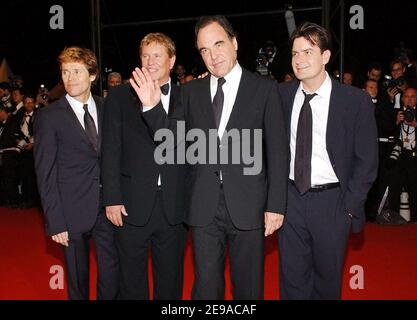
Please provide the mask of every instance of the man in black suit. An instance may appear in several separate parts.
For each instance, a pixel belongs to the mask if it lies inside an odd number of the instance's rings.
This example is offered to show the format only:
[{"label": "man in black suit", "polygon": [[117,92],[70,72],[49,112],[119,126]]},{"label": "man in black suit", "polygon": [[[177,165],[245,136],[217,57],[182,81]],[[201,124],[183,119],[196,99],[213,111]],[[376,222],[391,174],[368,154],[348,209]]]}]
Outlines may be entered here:
[{"label": "man in black suit", "polygon": [[[158,166],[154,159],[154,153],[157,146],[153,140],[148,128],[142,118],[141,104],[129,85],[122,85],[112,89],[106,99],[105,106],[103,133],[102,173],[104,202],[108,219],[116,226],[116,243],[120,257],[121,277],[119,299],[149,299],[148,278],[148,251],[151,249],[154,286],[153,299],[182,299],[184,250],[186,237],[186,229],[183,223],[185,210],[184,205],[184,196],[185,166],[177,165]],[[159,90],[160,85],[163,93],[161,98],[165,115],[171,112],[177,96],[178,87],[170,81],[170,72],[174,65],[176,56],[175,44],[167,35],[160,33],[150,33],[142,39],[139,50],[141,65],[148,70]]]},{"label": "man in black suit", "polygon": [[23,99],[23,104],[22,113],[16,115],[16,119],[19,126],[20,131],[17,137],[18,141],[18,145],[21,150],[19,160],[19,176],[22,188],[21,189],[21,206],[24,208],[29,208],[35,206],[38,199],[37,195],[36,178],[34,165],[33,144],[33,126],[35,115],[35,110],[36,96],[27,92]]},{"label": "man in black suit", "polygon": [[95,241],[98,268],[97,291],[97,299],[115,299],[118,291],[118,279],[119,273],[117,252],[114,243],[114,227],[106,218],[101,202],[100,169],[100,150],[102,126],[102,99],[91,95],[90,88],[98,73],[97,61],[93,53],[87,49],[76,47],[68,47],[61,52],[59,58],[62,80],[68,94],[37,113],[34,125],[34,147],[35,165],[39,190],[46,222],[46,230],[53,240],[63,246],[67,270],[68,293],[69,299],[89,299],[89,240],[92,236]]},{"label": "man in black suit", "polygon": [[[193,244],[195,279],[192,295],[192,299],[224,299],[224,262],[227,246],[229,246],[233,295],[235,299],[263,299],[263,284],[264,236],[270,235],[282,225],[286,204],[288,151],[276,82],[243,69],[237,61],[238,46],[234,30],[224,16],[201,17],[195,27],[196,45],[211,75],[203,79],[195,80],[180,87],[180,98],[172,113],[165,117],[160,98],[160,92],[146,69],[133,71],[134,80],[130,81],[144,106],[143,115],[153,132],[160,133],[158,129],[170,127],[172,133],[185,123],[187,133],[203,136],[202,140],[213,138],[208,144],[198,141],[200,151],[208,156],[196,163],[189,156],[194,152],[188,152],[187,161],[191,164],[187,182],[187,194],[188,206],[186,223],[191,226]],[[242,142],[242,149],[249,150],[259,164],[259,170],[247,172],[249,165],[242,162],[243,154],[232,152],[239,149]],[[183,148],[184,139],[177,135],[176,150]],[[260,142],[256,137],[256,131],[263,133]],[[226,161],[218,161],[218,155],[225,156]],[[249,132],[250,138],[245,139],[244,131]]]},{"label": "man in black suit", "polygon": [[286,221],[279,235],[280,269],[280,293],[282,299],[340,299],[343,266],[346,246],[350,228],[357,233],[364,227],[365,217],[363,208],[367,193],[376,176],[378,163],[377,133],[374,115],[374,108],[369,96],[360,90],[331,80],[324,68],[330,58],[330,33],[320,26],[308,22],[299,26],[291,37],[292,47],[292,66],[298,81],[280,84],[279,88],[287,118],[289,122],[287,127],[290,144],[291,156],[288,192],[288,207]]},{"label": "man in black suit", "polygon": [[18,166],[19,148],[17,148],[16,136],[19,132],[19,128],[18,124],[12,116],[9,109],[0,103],[0,205],[4,205],[13,208],[18,208]]}]

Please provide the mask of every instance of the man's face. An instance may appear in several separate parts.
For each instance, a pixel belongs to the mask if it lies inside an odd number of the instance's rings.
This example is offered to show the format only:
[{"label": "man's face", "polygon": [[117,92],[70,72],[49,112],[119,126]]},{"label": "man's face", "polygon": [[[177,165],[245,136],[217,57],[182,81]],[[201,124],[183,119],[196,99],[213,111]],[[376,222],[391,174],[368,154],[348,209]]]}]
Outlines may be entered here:
[{"label": "man's face", "polygon": [[344,73],[343,76],[343,83],[348,85],[352,85],[353,81],[353,77],[351,73]]},{"label": "man's face", "polygon": [[396,79],[404,75],[405,70],[401,64],[402,63],[395,63],[392,67],[391,72],[391,76],[392,74],[393,79]]},{"label": "man's face", "polygon": [[323,76],[325,70],[325,66],[328,62],[330,58],[330,51],[326,50],[322,53],[319,47],[311,43],[303,37],[299,37],[294,40],[292,50],[292,67],[295,75],[300,81],[307,80],[311,80],[318,79]]},{"label": "man's face", "polygon": [[12,101],[16,104],[20,103],[22,101],[23,97],[23,96],[20,92],[19,90],[16,90],[12,91]]},{"label": "man's face", "polygon": [[35,101],[34,99],[30,97],[25,97],[23,101],[23,105],[26,112],[29,113],[33,111],[35,107]]},{"label": "man's face", "polygon": [[96,76],[94,75],[90,75],[87,69],[84,64],[76,62],[71,62],[67,63],[62,63],[61,70],[61,74],[65,89],[68,94],[75,99],[83,103],[87,101],[89,97],[90,93],[91,86],[91,82],[95,80]]},{"label": "man's face", "polygon": [[8,113],[4,110],[2,110],[4,109],[0,110],[0,122],[1,122],[5,121],[8,117]]},{"label": "man's face", "polygon": [[376,82],[374,81],[367,81],[366,84],[365,90],[371,97],[372,98],[376,98],[378,94],[378,86]]},{"label": "man's face", "polygon": [[199,30],[197,37],[197,47],[207,68],[211,74],[218,78],[223,77],[231,71],[235,65],[237,60],[237,51],[238,47],[236,38],[230,39],[225,31],[216,21]]},{"label": "man's face", "polygon": [[145,67],[151,75],[152,80],[158,80],[159,84],[161,85],[165,83],[169,80],[170,71],[173,67],[175,62],[175,56],[169,57],[167,48],[161,44],[154,42],[149,44],[142,47],[140,56],[142,67]]},{"label": "man's face", "polygon": [[115,87],[121,84],[121,79],[119,77],[115,76],[111,76],[110,78],[109,76],[108,82],[108,86],[111,87]]},{"label": "man's face", "polygon": [[404,93],[402,98],[404,106],[409,107],[416,107],[417,103],[417,90],[413,88],[408,88]]},{"label": "man's face", "polygon": [[383,71],[375,69],[370,69],[372,70],[368,71],[368,79],[370,79],[374,80],[378,82],[379,81],[381,77],[381,72]]},{"label": "man's face", "polygon": [[175,72],[177,76],[183,76],[185,73],[185,69],[183,65],[177,65],[175,69]]}]

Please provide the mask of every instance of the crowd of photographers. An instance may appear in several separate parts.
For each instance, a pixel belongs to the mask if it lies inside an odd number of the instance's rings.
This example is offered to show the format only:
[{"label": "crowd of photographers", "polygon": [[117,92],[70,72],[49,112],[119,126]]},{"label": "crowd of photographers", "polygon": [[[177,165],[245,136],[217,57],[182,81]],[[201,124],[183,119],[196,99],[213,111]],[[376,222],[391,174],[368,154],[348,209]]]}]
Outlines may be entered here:
[{"label": "crowd of photographers", "polygon": [[[366,208],[368,220],[373,221],[384,213],[384,218],[387,223],[401,224],[406,222],[398,213],[400,206],[400,197],[403,191],[407,191],[410,211],[410,222],[417,222],[417,155],[415,130],[417,126],[416,113],[417,98],[416,63],[405,62],[404,59],[396,59],[390,63],[388,75],[384,75],[382,65],[375,63],[370,65],[366,74],[366,79],[362,87],[370,96],[375,106],[375,116],[378,128],[379,144],[379,171],[377,179],[369,192]],[[33,123],[37,110],[47,106],[50,101],[47,89],[42,84],[35,94],[24,89],[21,79],[12,83],[4,82],[0,83],[0,206],[6,206],[10,208],[27,208],[39,205],[33,156]],[[276,49],[271,46],[260,53],[264,60],[258,59],[256,69],[260,74],[272,77],[280,81],[290,81],[295,79],[293,74],[287,73],[276,76],[272,72]],[[177,65],[172,74],[172,81],[179,85],[192,80],[198,76],[186,72],[184,65]],[[111,88],[123,82],[121,75],[115,71],[107,75],[107,89],[102,93],[105,97]],[[336,70],[332,75],[337,79],[341,77],[346,85],[355,85],[354,74],[346,70],[342,75]]]}]

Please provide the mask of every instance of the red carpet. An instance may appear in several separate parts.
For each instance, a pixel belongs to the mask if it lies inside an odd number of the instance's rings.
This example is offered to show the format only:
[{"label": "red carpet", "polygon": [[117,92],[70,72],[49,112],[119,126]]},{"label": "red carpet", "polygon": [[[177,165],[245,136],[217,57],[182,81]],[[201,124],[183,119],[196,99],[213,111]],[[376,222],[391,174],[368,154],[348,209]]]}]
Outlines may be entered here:
[{"label": "red carpet", "polygon": [[[345,267],[345,272],[342,299],[417,299],[417,225],[397,226],[390,227],[373,224],[368,224],[363,234],[351,237]],[[53,290],[48,286],[51,277],[50,268],[54,265],[63,265],[63,254],[58,245],[45,237],[42,218],[38,210],[10,210],[0,207],[0,299],[66,299],[66,290]],[[269,237],[266,244],[265,277],[265,299],[278,299],[278,258],[276,237]],[[193,280],[192,251],[187,245],[185,265],[184,299],[189,299]],[[352,266],[360,266],[363,271],[363,289],[353,289],[348,285],[352,277],[357,277],[358,271],[353,269],[353,274],[349,273]],[[91,297],[95,297],[94,282],[94,277],[96,270],[94,258],[91,264]],[[229,277],[227,277],[226,300],[231,298]]]}]

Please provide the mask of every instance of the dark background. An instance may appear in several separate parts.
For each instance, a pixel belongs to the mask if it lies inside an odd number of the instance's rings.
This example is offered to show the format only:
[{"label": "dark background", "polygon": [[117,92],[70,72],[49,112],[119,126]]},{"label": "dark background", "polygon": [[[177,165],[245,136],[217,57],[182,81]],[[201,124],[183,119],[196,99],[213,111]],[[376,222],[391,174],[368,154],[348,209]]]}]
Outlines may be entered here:
[{"label": "dark background", "polygon": [[[40,83],[44,83],[50,88],[58,82],[60,77],[56,57],[65,46],[76,45],[91,47],[90,0],[28,2],[21,0],[3,0],[0,6],[1,19],[0,52],[0,59],[6,58],[13,72],[23,77],[26,87],[36,88]],[[354,71],[357,85],[362,81],[369,63],[376,60],[382,63],[384,68],[388,68],[389,61],[395,57],[395,49],[402,40],[406,46],[417,53],[417,6],[415,2],[401,0],[383,1],[347,1],[345,13],[345,69]],[[211,14],[233,14],[285,9],[285,3],[291,3],[294,8],[321,7],[321,1],[275,1],[269,4],[263,1],[250,1],[242,0],[237,2],[195,1],[154,1],[101,0],[102,24],[182,18]],[[102,41],[103,69],[108,68],[121,72],[124,78],[129,77],[131,71],[138,61],[138,45],[140,40],[146,33],[160,31],[169,34],[177,44],[177,62],[183,62],[187,67],[198,66],[203,69],[199,55],[194,46],[194,21],[102,30]],[[239,53],[239,60],[242,65],[250,69],[254,68],[258,50],[266,40],[272,40],[278,45],[280,62],[283,68],[289,67],[288,33],[283,14],[251,17],[235,17],[230,20],[238,33]],[[354,3],[364,7],[365,30],[350,30],[349,25],[350,16],[349,9]],[[53,30],[48,26],[52,15],[48,11],[54,3],[64,7],[64,30]],[[306,20],[321,23],[321,11],[295,13],[296,24]],[[331,21],[334,26],[338,26],[337,18]],[[337,64],[335,60],[329,68],[336,68]]]}]

